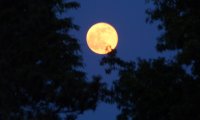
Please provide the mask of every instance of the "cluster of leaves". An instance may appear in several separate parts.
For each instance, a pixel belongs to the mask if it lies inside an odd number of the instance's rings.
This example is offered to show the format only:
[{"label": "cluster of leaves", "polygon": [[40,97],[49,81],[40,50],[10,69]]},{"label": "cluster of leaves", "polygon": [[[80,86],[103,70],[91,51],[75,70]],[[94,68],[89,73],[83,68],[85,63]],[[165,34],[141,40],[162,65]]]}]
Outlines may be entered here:
[{"label": "cluster of leaves", "polygon": [[53,120],[60,119],[60,114],[67,119],[73,120],[80,113],[88,109],[95,109],[98,98],[100,84],[98,79],[92,82],[86,82],[85,74],[81,69],[83,66],[82,59],[80,53],[80,47],[78,41],[67,33],[72,29],[78,29],[78,26],[73,24],[72,19],[67,17],[65,18],[59,19],[57,15],[62,13],[71,8],[78,8],[79,4],[75,2],[65,2],[61,0],[2,0],[0,2],[0,119],[7,120],[39,119],[46,120]]},{"label": "cluster of leaves", "polygon": [[118,79],[114,81],[113,86],[110,92],[111,99],[117,103],[118,107],[121,111],[117,118],[119,120],[190,120],[199,120],[200,118],[199,112],[200,104],[200,32],[199,34],[200,27],[200,1],[196,0],[150,0],[147,2],[152,2],[155,7],[147,10],[147,14],[149,15],[148,22],[160,21],[158,28],[164,31],[158,40],[157,49],[160,53],[169,50],[174,51],[177,53],[173,59],[166,60],[165,58],[159,58],[148,60],[141,59],[136,62],[126,62],[117,57],[115,52],[114,52],[102,59],[101,64],[107,67],[105,71],[109,73],[113,70],[118,70]]}]

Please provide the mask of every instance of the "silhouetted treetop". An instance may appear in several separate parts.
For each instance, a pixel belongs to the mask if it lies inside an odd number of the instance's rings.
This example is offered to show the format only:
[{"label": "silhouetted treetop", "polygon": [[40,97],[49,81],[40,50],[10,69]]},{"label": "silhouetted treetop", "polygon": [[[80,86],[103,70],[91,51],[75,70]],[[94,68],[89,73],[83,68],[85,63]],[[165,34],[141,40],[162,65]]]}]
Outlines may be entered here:
[{"label": "silhouetted treetop", "polygon": [[78,26],[74,24],[70,17],[58,18],[59,13],[60,14],[66,13],[68,9],[74,8],[78,8],[79,4],[76,2],[71,2],[60,0],[1,0],[0,3],[0,119],[9,120],[16,120],[31,119],[51,120],[60,119],[60,113],[67,119],[73,120],[79,114],[88,109],[95,109],[100,85],[99,81],[86,82],[86,78],[85,73],[82,69],[83,65],[82,61],[82,57],[80,53],[80,47],[77,39],[69,35],[68,32],[72,29],[78,29]]},{"label": "silhouetted treetop", "polygon": [[199,74],[200,68],[199,70],[200,64],[199,65],[200,55],[200,31],[199,33],[200,25],[200,1],[196,0],[148,0],[154,3],[155,7],[155,8],[146,10],[148,15],[149,15],[149,21],[160,21],[160,25],[158,27],[164,31],[162,35],[160,37],[158,41],[157,46],[158,51],[173,50],[177,50],[178,52],[177,56],[178,58],[177,60],[181,63],[189,65],[192,65],[192,73],[195,75]]},{"label": "silhouetted treetop", "polygon": [[199,112],[200,104],[200,53],[200,6],[200,1],[196,0],[146,0],[155,6],[147,10],[148,20],[151,23],[157,21],[159,22],[158,28],[163,31],[159,39],[157,45],[157,50],[161,52],[169,50],[176,52],[175,58],[172,59],[158,58],[148,60],[140,59],[137,61],[125,61],[120,58],[114,53],[107,56],[102,59],[101,64],[107,67],[105,69],[109,74],[113,70],[118,71],[118,76],[117,80],[113,82],[113,85],[108,95],[112,101],[115,101],[120,111],[120,113],[117,118],[119,120],[192,120],[199,120],[200,118]]}]

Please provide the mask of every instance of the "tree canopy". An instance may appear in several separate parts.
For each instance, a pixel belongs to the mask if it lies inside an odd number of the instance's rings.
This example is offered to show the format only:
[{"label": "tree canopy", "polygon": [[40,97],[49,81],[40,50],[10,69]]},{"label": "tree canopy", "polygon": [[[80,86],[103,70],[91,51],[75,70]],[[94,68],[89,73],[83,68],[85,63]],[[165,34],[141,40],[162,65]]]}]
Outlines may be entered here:
[{"label": "tree canopy", "polygon": [[77,115],[88,109],[95,109],[99,91],[99,78],[92,82],[86,82],[86,78],[85,73],[82,68],[83,67],[82,58],[80,51],[80,47],[77,39],[69,35],[68,32],[72,29],[78,29],[78,26],[74,24],[71,17],[59,18],[59,14],[66,13],[68,9],[78,8],[79,4],[76,2],[65,2],[62,0],[19,0],[21,1],[13,0],[1,0],[0,3],[0,119],[9,120],[25,120],[30,119],[37,120],[52,120],[61,119],[60,113],[66,119],[72,120],[75,119]]},{"label": "tree canopy", "polygon": [[158,38],[157,47],[158,52],[173,51],[177,54],[173,58],[167,59],[162,57],[148,60],[142,59],[135,61],[124,61],[117,57],[116,52],[114,52],[102,59],[101,64],[106,67],[106,72],[109,73],[113,70],[118,71],[118,79],[113,82],[113,86],[110,92],[111,100],[116,102],[118,107],[121,111],[117,118],[119,120],[190,120],[199,120],[200,118],[199,112],[200,104],[200,58],[200,36],[199,32],[200,28],[200,2],[197,0],[148,0],[147,3],[153,3],[155,6],[147,10],[148,17],[147,22],[151,23],[157,21],[159,22],[158,29],[163,31],[163,34]]}]

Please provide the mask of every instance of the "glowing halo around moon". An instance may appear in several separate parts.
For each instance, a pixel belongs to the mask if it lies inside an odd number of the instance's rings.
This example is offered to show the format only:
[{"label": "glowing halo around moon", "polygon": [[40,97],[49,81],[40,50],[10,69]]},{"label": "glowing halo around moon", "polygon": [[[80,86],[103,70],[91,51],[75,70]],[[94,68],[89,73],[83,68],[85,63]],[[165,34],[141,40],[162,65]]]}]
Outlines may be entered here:
[{"label": "glowing halo around moon", "polygon": [[100,54],[106,54],[110,53],[113,49],[115,49],[118,43],[118,36],[117,32],[113,26],[107,23],[101,22],[99,23],[97,23],[90,27],[90,29],[88,30],[86,38],[88,47],[95,53]]}]

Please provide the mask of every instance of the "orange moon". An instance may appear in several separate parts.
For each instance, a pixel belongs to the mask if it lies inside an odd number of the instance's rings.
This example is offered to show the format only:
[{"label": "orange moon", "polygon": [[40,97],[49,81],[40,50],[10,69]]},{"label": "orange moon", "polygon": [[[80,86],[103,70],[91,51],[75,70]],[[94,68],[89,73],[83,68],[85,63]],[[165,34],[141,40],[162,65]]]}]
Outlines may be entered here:
[{"label": "orange moon", "polygon": [[95,53],[100,54],[106,54],[110,52],[114,49],[115,49],[118,43],[118,36],[117,32],[113,26],[107,23],[101,22],[99,23],[97,23],[90,27],[90,29],[88,30],[86,38],[88,47]]}]

